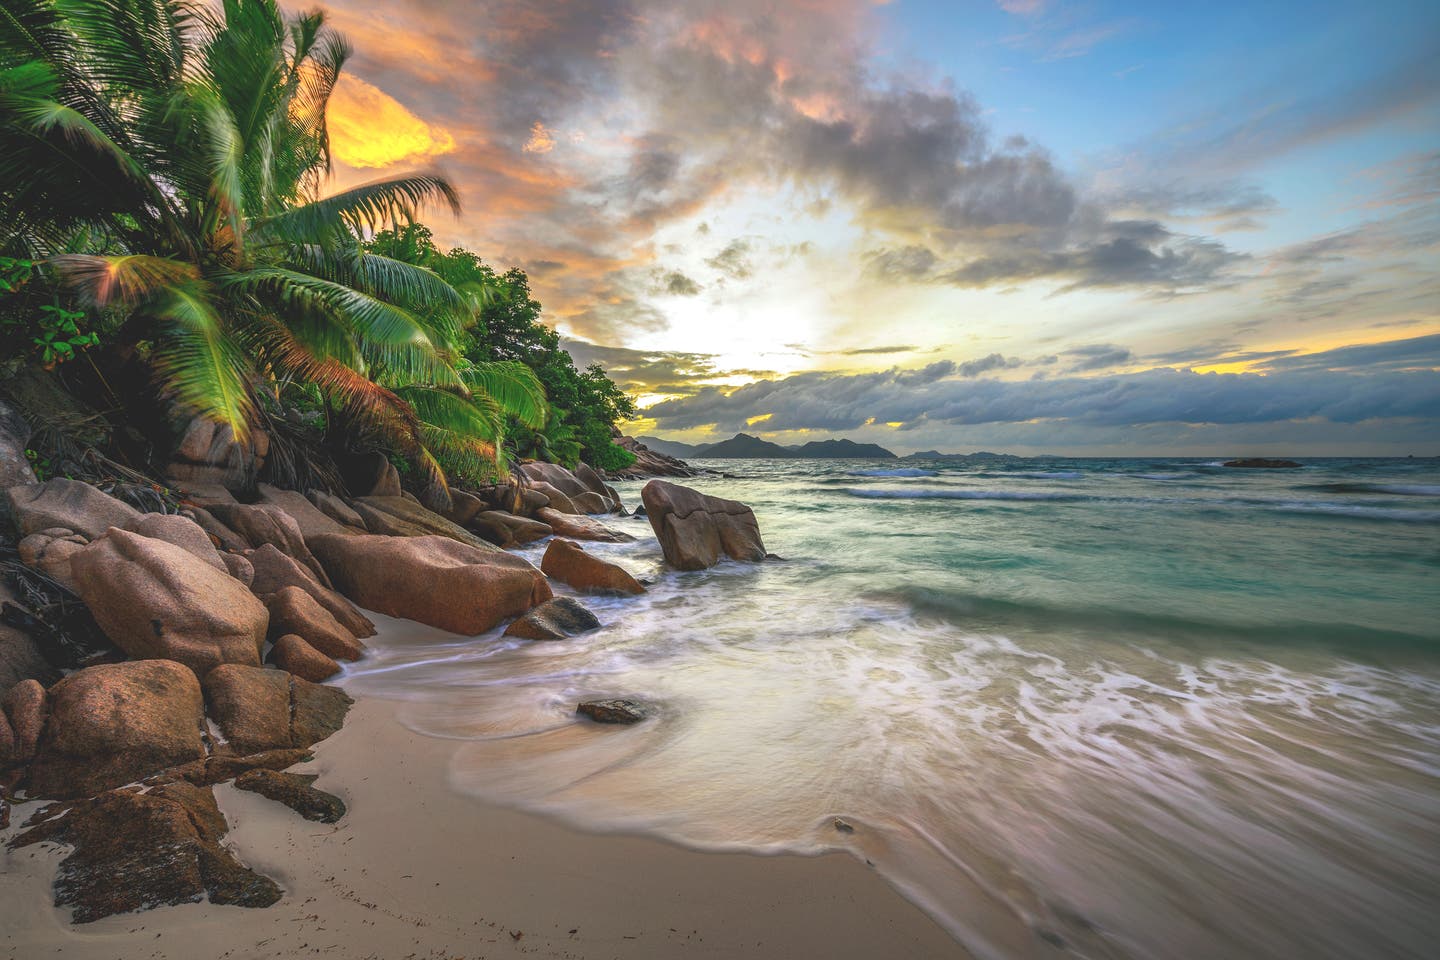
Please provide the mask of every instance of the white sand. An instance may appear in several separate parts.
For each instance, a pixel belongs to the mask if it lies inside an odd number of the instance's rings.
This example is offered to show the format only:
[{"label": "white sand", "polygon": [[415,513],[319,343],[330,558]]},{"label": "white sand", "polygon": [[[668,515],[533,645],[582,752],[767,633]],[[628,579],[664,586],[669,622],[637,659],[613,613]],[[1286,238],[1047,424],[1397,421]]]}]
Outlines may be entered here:
[{"label": "white sand", "polygon": [[[223,784],[215,790],[233,828],[227,840],[245,862],[276,879],[287,892],[280,904],[261,910],[193,904],[119,916],[76,927],[51,903],[50,884],[63,850],[0,850],[0,956],[22,960],[48,957],[194,960],[272,957],[415,958],[553,957],[574,958],[754,957],[759,958],[957,958],[969,956],[947,933],[858,860],[844,852],[815,857],[696,853],[653,839],[588,834],[527,814],[485,805],[447,789],[446,769],[456,743],[412,734],[395,721],[393,704],[373,699],[357,703],[342,731],[316,748],[317,760],[297,770],[322,774],[317,786],[342,796],[350,810],[338,825],[311,824],[283,806]],[[17,806],[9,837],[37,805]]]}]

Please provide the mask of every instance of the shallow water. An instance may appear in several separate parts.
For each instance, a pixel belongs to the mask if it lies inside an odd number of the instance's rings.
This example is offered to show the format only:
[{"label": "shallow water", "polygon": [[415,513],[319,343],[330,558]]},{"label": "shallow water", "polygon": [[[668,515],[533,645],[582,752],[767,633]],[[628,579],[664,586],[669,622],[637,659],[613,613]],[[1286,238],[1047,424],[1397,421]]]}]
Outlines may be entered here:
[{"label": "shallow water", "polygon": [[[703,848],[809,851],[844,847],[869,860],[981,957],[1430,957],[1440,930],[1440,461],[1322,461],[1298,471],[1233,471],[1199,460],[990,460],[986,462],[717,461],[708,465],[739,476],[693,480],[698,489],[751,503],[777,562],[667,573],[644,519],[613,519],[639,543],[585,546],[653,582],[644,598],[586,599],[607,626],[579,640],[544,644],[387,631],[346,682],[361,693],[406,699],[405,722],[427,734],[466,741],[452,769],[452,786],[485,799],[547,812],[591,829],[649,832]],[[574,703],[592,696],[633,696],[659,705],[657,719],[629,729],[574,722]],[[619,487],[628,504],[639,502],[636,482]]]}]

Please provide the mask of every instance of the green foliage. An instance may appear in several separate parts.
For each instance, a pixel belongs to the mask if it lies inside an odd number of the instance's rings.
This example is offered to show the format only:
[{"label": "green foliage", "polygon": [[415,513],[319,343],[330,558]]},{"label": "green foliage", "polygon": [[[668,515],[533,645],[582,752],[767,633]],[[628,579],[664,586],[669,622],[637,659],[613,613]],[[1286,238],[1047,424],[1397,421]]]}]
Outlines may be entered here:
[{"label": "green foliage", "polygon": [[[517,267],[500,274],[471,252],[458,247],[444,253],[435,245],[431,231],[419,223],[378,233],[367,246],[371,252],[427,268],[470,299],[478,319],[459,340],[460,353],[478,369],[499,363],[531,370],[550,408],[538,418],[514,416],[503,435],[518,454],[573,466],[581,460],[603,469],[620,469],[634,462],[634,456],[611,442],[611,427],[636,413],[633,402],[597,365],[579,371],[568,353],[561,347],[559,334],[541,321],[541,304],[532,296],[527,275]],[[518,402],[511,405],[512,411],[522,408]]]},{"label": "green foliage", "polygon": [[[28,259],[0,257],[0,311],[0,344],[4,345],[7,357],[23,353],[33,356],[46,368],[75,358],[80,351],[99,344],[100,338],[96,332],[82,329],[81,322],[86,319],[85,313],[62,306],[53,292],[43,284],[32,284],[36,264]],[[50,295],[52,302],[38,302],[45,295]]]}]

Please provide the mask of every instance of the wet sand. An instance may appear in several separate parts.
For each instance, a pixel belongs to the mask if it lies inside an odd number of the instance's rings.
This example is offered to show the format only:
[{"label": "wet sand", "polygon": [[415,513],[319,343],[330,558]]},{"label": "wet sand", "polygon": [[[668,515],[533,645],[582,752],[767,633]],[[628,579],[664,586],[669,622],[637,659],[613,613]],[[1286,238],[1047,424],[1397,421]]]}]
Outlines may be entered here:
[{"label": "wet sand", "polygon": [[[358,701],[342,731],[316,747],[316,760],[295,769],[321,775],[317,786],[343,797],[350,810],[338,825],[309,823],[285,807],[225,784],[215,792],[232,826],[227,842],[246,863],[276,879],[287,892],[279,904],[262,910],[192,904],[118,916],[75,927],[52,905],[50,886],[62,849],[0,850],[0,957],[207,960],[272,957],[419,958],[553,957],[591,958],[753,957],[758,958],[961,958],[969,956],[945,931],[862,862],[845,852],[812,857],[700,853],[648,838],[587,834],[548,820],[461,797],[446,786],[448,765],[459,743],[416,735],[395,721],[392,701]],[[18,805],[7,839],[39,804]]]}]

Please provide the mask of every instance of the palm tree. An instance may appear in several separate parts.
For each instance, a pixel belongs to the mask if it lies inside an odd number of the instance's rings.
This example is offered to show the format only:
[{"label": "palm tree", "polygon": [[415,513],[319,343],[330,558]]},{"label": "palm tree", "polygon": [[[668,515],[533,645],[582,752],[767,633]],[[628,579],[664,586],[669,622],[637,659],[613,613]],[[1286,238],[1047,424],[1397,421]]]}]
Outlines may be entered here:
[{"label": "palm tree", "polygon": [[0,12],[0,253],[33,259],[83,306],[115,317],[121,341],[153,344],[153,362],[169,395],[244,436],[257,420],[261,394],[300,383],[384,437],[426,474],[437,499],[446,499],[444,472],[430,446],[483,459],[497,439],[494,411],[518,395],[500,376],[458,366],[451,345],[473,314],[473,303],[426,268],[365,251],[358,238],[385,226],[413,221],[422,204],[460,205],[449,182],[431,173],[397,177],[322,196],[330,165],[326,104],[351,51],[318,12],[286,18],[273,0],[227,0],[218,8],[172,0],[7,0]]}]

